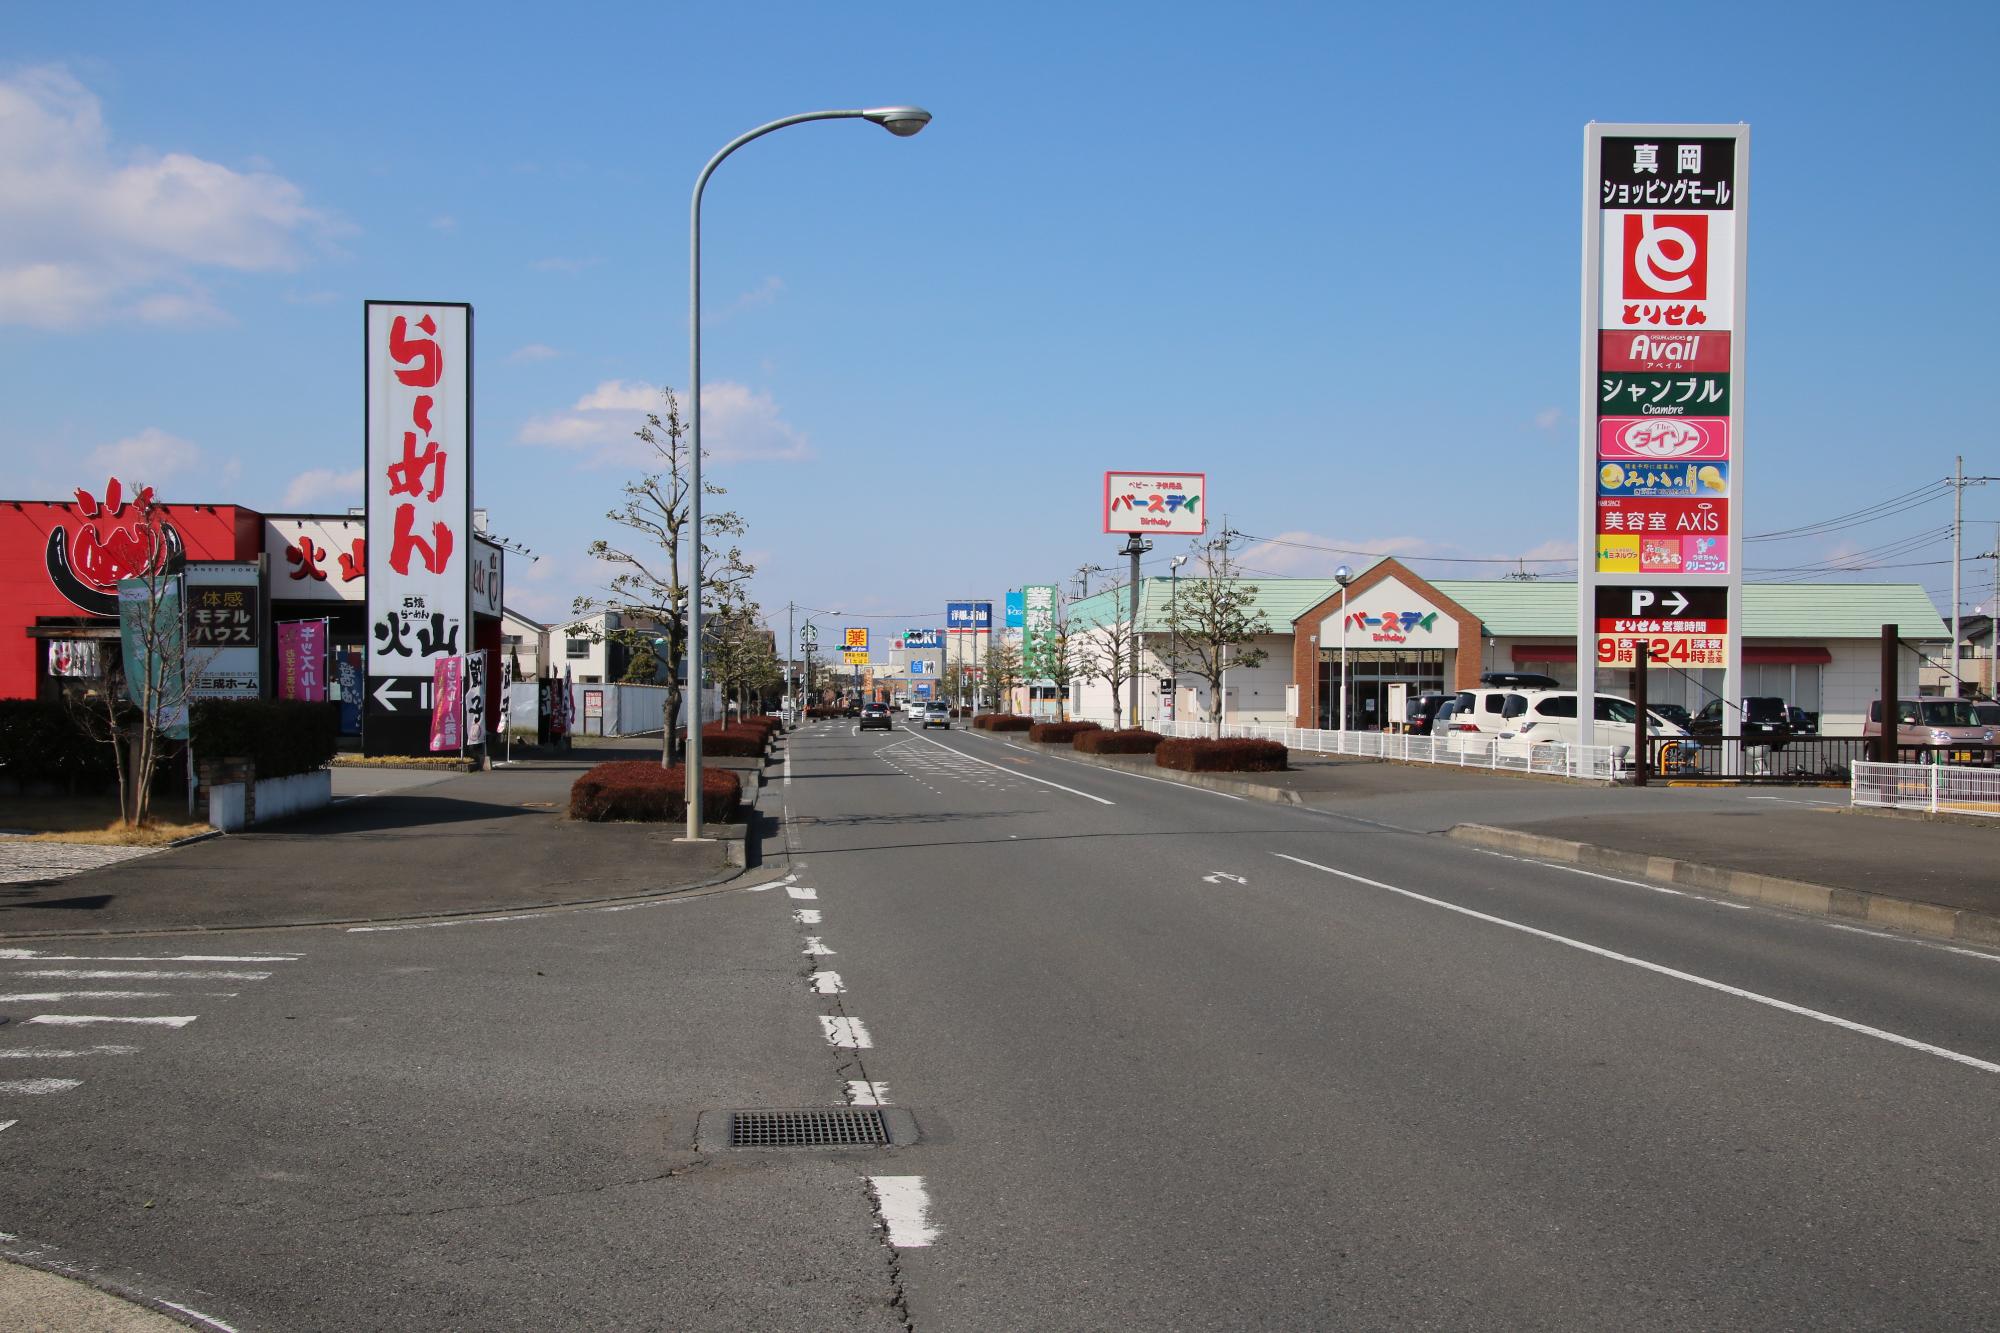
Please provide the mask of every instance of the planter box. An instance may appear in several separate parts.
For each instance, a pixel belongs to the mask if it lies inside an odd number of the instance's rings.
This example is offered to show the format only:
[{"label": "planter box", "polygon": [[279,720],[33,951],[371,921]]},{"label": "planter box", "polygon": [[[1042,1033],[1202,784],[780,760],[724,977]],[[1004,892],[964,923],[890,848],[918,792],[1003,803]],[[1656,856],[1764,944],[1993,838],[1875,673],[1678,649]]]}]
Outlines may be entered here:
[{"label": "planter box", "polygon": [[216,783],[208,787],[208,820],[212,827],[228,832],[238,831],[247,826],[329,806],[332,801],[330,769],[321,769],[314,772],[278,778]]}]

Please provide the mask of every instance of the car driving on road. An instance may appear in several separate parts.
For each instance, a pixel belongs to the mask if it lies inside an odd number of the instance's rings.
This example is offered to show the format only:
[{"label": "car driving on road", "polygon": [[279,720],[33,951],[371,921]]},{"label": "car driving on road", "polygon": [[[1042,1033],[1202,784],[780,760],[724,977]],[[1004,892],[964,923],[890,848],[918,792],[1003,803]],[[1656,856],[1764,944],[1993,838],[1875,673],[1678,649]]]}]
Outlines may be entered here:
[{"label": "car driving on road", "polygon": [[887,705],[871,701],[861,707],[858,725],[859,729],[872,729],[893,730],[893,717]]},{"label": "car driving on road", "polygon": [[931,702],[924,707],[921,724],[923,728],[939,727],[950,729],[950,710],[943,702]]}]

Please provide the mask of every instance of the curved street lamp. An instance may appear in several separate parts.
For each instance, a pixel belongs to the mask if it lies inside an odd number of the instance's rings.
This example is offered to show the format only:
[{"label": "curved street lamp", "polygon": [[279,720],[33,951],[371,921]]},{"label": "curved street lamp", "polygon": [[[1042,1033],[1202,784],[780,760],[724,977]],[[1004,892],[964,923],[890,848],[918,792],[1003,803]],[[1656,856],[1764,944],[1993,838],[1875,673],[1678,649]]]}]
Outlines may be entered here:
[{"label": "curved street lamp", "polygon": [[1336,569],[1334,576],[1340,590],[1340,604],[1342,620],[1340,639],[1339,700],[1335,731],[1346,731],[1349,703],[1348,684],[1347,635],[1347,589],[1354,576],[1350,568],[1343,564]]},{"label": "curved street lamp", "polygon": [[741,147],[776,130],[811,121],[841,119],[865,119],[904,139],[919,133],[932,118],[929,112],[911,105],[863,109],[827,110],[797,114],[771,121],[732,140],[711,158],[696,178],[691,200],[690,279],[690,342],[689,413],[692,571],[693,595],[688,598],[688,657],[689,723],[685,756],[687,817],[685,839],[700,841],[702,806],[702,661],[701,598],[703,587],[702,551],[701,346],[700,296],[701,286],[701,207],[705,185],[720,163]]}]

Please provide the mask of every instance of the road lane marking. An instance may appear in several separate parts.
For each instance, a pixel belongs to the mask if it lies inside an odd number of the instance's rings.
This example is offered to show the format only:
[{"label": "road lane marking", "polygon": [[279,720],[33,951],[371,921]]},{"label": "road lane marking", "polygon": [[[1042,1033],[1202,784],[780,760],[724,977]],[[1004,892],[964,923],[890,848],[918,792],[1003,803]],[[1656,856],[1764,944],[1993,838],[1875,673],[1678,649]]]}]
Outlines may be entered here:
[{"label": "road lane marking", "polygon": [[1523,864],[1575,874],[1640,888],[1664,895],[1685,898],[1735,910],[1752,910],[1751,905],[1724,901],[1652,883],[1619,877],[1529,857],[1515,856],[1485,848],[1474,847],[1469,850]]},{"label": "road lane marking", "polygon": [[819,937],[807,937],[802,953],[809,956],[833,956],[836,951],[827,948]]},{"label": "road lane marking", "polygon": [[792,915],[795,923],[803,925],[819,925],[822,921],[822,913],[817,909],[796,909]]},{"label": "road lane marking", "polygon": [[140,1047],[125,1045],[100,1045],[78,1049],[52,1048],[16,1048],[0,1050],[0,1058],[13,1059],[57,1059],[80,1058],[95,1055],[129,1055],[137,1052]]},{"label": "road lane marking", "polygon": [[889,1086],[885,1081],[851,1080],[846,1082],[846,1091],[849,1104],[859,1106],[871,1106],[890,1105]]},{"label": "road lane marking", "polygon": [[219,963],[274,963],[298,961],[303,955],[247,955],[241,956],[219,955],[127,956],[48,954],[33,949],[0,949],[0,961],[32,960],[39,962],[77,961],[90,962],[130,962],[153,963],[184,962]]},{"label": "road lane marking", "polygon": [[922,1176],[868,1176],[868,1183],[874,1195],[891,1245],[899,1249],[929,1246],[938,1236],[938,1228],[929,1218],[930,1205]]},{"label": "road lane marking", "polygon": [[1992,1073],[2000,1074],[1999,1064],[1806,1007],[1591,944],[1284,853],[1272,853],[1279,858],[1436,907],[1731,996]]},{"label": "road lane marking", "polygon": [[872,1049],[872,1039],[861,1019],[852,1017],[823,1015],[819,1019],[825,1037],[829,1044],[842,1049],[859,1050]]},{"label": "road lane marking", "polygon": [[1116,805],[1113,801],[1030,774],[1013,770],[987,760],[970,755],[918,733],[915,737],[961,758],[996,769],[1011,776],[1023,778],[1108,806]]},{"label": "road lane marking", "polygon": [[817,971],[811,974],[810,980],[814,991],[821,994],[843,994],[846,989],[839,973],[832,971]]},{"label": "road lane marking", "polygon": [[145,970],[88,969],[25,969],[12,974],[21,977],[78,980],[211,980],[260,981],[272,976],[268,972]]},{"label": "road lane marking", "polygon": [[818,895],[815,888],[799,886],[787,885],[787,892],[790,897],[796,900],[816,900]]},{"label": "road lane marking", "polygon": [[116,1016],[94,1015],[37,1015],[25,1020],[29,1024],[59,1026],[87,1026],[101,1024],[122,1024],[167,1026],[179,1028],[195,1021],[197,1016]]},{"label": "road lane marking", "polygon": [[[1185,791],[1194,791],[1238,802],[1246,802],[1250,799],[1243,796],[1141,773],[1109,765],[1085,765],[1079,760],[1058,755],[1039,756],[1079,766],[1092,768],[1096,771],[1118,773],[1124,776],[1173,786]],[[1011,748],[1019,750],[1026,754],[1034,753],[1012,742],[1001,742]]]},{"label": "road lane marking", "polygon": [[169,998],[174,992],[154,991],[49,991],[0,994],[0,1003],[60,1003],[81,1000],[131,1000]]},{"label": "road lane marking", "polygon": [[42,1078],[19,1080],[0,1080],[0,1094],[45,1095],[70,1091],[81,1085],[82,1080],[65,1078]]}]

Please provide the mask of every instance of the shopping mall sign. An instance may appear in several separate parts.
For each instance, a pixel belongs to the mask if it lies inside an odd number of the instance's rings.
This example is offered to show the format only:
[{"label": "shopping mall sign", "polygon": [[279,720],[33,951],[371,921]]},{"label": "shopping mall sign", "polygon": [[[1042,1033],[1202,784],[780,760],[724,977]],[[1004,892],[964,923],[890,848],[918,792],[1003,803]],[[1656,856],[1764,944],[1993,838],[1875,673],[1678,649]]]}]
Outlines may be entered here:
[{"label": "shopping mall sign", "polygon": [[1634,585],[1598,586],[1595,597],[1596,631],[1596,661],[1602,667],[1631,668],[1636,664],[1636,643],[1647,642],[1649,667],[1722,669],[1728,625],[1727,586]]},{"label": "shopping mall sign", "polygon": [[[1579,486],[1579,549],[1589,553],[1579,568],[1578,651],[1605,668],[1630,667],[1642,638],[1656,665],[1724,669],[1723,697],[1740,694],[1744,438],[1741,416],[1749,132],[1747,126],[1592,125],[1586,129]],[[1587,671],[1578,688],[1595,690]]]}]

